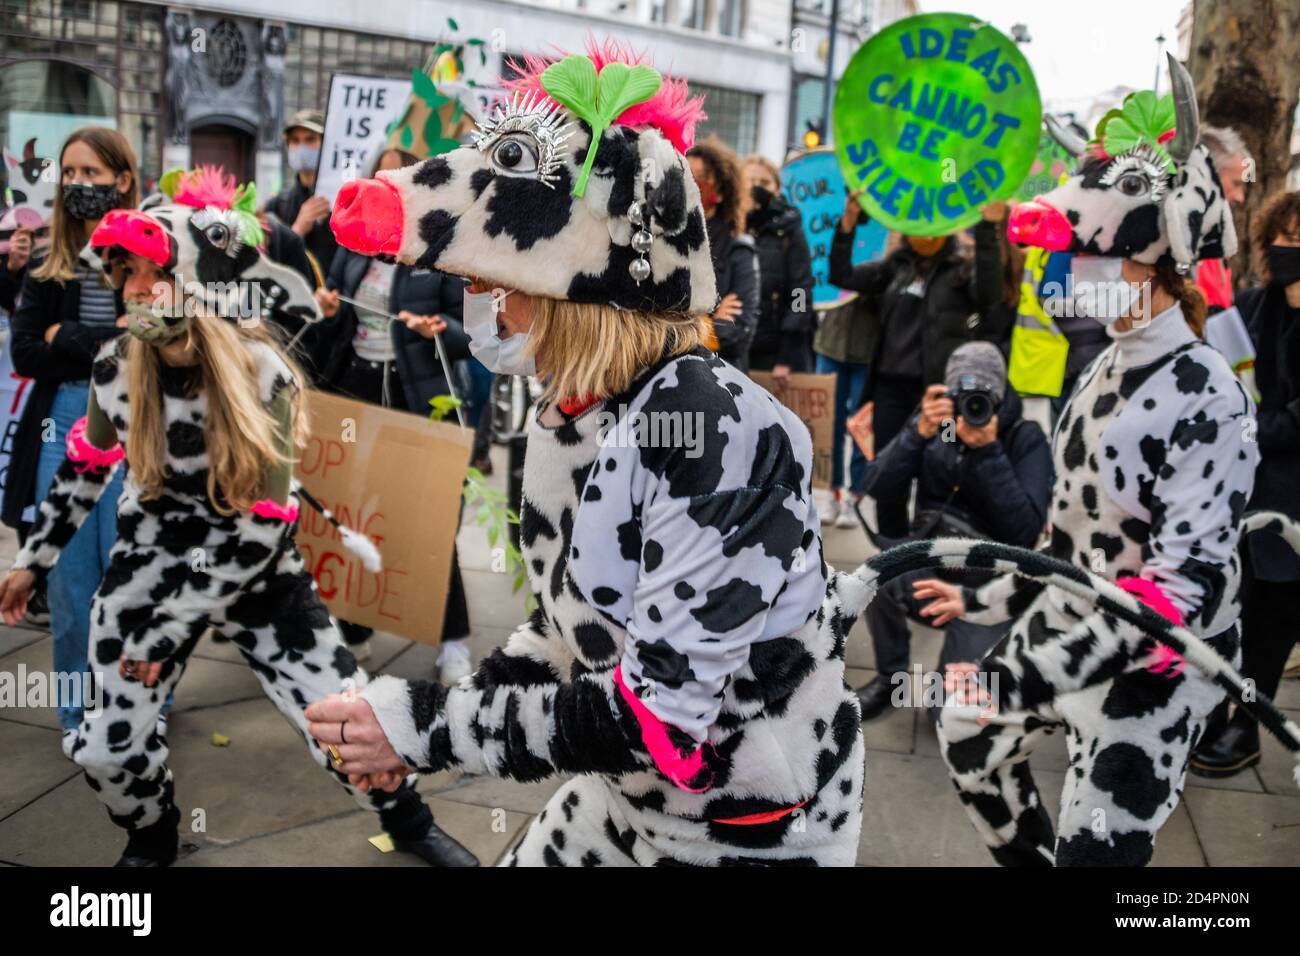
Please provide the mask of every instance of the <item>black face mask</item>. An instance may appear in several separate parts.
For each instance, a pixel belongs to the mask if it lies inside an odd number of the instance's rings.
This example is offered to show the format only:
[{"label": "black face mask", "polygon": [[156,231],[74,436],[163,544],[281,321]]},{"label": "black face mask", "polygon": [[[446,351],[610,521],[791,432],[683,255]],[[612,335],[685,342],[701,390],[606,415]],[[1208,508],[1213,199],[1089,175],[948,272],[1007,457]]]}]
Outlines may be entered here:
[{"label": "black face mask", "polygon": [[751,196],[757,208],[764,209],[768,207],[775,198],[775,194],[763,187],[758,185],[751,187]]},{"label": "black face mask", "polygon": [[1280,286],[1287,286],[1300,281],[1300,247],[1288,247],[1274,244],[1269,246],[1266,251],[1266,261],[1271,285]]},{"label": "black face mask", "polygon": [[64,208],[68,215],[77,220],[91,220],[100,219],[108,212],[118,207],[121,195],[115,184],[85,184],[71,183],[63,186],[62,197]]}]

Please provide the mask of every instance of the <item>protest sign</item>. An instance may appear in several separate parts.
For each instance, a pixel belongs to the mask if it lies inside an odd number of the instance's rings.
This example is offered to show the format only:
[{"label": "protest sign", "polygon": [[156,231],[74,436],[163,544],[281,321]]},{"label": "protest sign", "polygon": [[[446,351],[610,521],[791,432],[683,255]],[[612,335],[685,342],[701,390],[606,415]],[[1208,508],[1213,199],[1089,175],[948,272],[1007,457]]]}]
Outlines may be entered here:
[{"label": "protest sign", "polygon": [[[29,394],[32,380],[19,375],[14,369],[7,340],[7,331],[0,339],[0,496],[2,496],[7,478],[7,472],[12,454],[14,438]],[[35,506],[28,506],[22,516],[24,521],[35,521]]]},{"label": "protest sign", "polygon": [[[814,279],[813,308],[821,310],[841,306],[855,298],[857,293],[848,292],[830,284],[828,278],[830,245],[843,212],[846,192],[839,165],[832,148],[823,147],[800,154],[788,161],[782,168],[782,190],[787,201],[800,212],[810,253]],[[855,266],[879,259],[883,254],[888,231],[878,223],[871,221],[857,228],[851,261]]]},{"label": "protest sign", "polygon": [[928,14],[899,20],[872,37],[854,54],[838,86],[833,113],[834,146],[846,181],[872,218],[905,234],[936,236],[956,232],[979,221],[981,205],[1013,196],[1027,174],[1039,147],[1041,104],[1035,78],[1015,43],[988,24],[963,14]]},{"label": "protest sign", "polygon": [[408,414],[311,390],[307,393],[312,435],[296,471],[300,483],[344,524],[372,539],[383,557],[383,569],[377,573],[370,572],[344,546],[336,529],[312,509],[302,508],[298,546],[328,608],[338,618],[432,645],[439,644],[461,502],[461,492],[473,439],[473,432]]},{"label": "protest sign", "polygon": [[833,426],[836,374],[813,374],[797,373],[789,375],[785,383],[777,383],[769,372],[753,372],[749,375],[755,382],[765,388],[799,417],[808,428],[812,438],[814,458],[812,484],[814,488],[827,488],[831,487],[833,443],[835,439]]},{"label": "protest sign", "polygon": [[1021,201],[1029,201],[1059,186],[1062,175],[1068,174],[1075,167],[1075,158],[1044,129],[1040,134],[1038,151],[1028,173],[1015,194],[1015,198]]},{"label": "protest sign", "polygon": [[1261,398],[1255,376],[1256,349],[1239,310],[1233,306],[1207,317],[1204,332],[1205,341],[1221,353],[1244,386],[1258,402]]},{"label": "protest sign", "polygon": [[368,176],[377,150],[382,147],[388,128],[405,110],[412,86],[409,78],[398,79],[335,73],[331,79],[321,154],[314,194],[326,198],[332,205],[339,189],[349,179]]}]

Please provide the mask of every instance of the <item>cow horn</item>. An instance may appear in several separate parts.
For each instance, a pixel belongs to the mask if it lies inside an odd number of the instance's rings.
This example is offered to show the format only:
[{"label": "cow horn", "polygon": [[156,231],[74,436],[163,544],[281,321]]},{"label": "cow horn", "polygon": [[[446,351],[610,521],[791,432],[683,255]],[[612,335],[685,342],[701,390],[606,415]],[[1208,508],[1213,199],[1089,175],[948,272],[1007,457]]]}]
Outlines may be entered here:
[{"label": "cow horn", "polygon": [[35,146],[36,138],[32,138],[25,142],[23,157],[25,161],[31,161],[35,159]]},{"label": "cow horn", "polygon": [[1176,134],[1165,147],[1173,159],[1180,163],[1186,160],[1199,140],[1199,116],[1193,80],[1187,70],[1171,53],[1167,53],[1170,80],[1176,119]]},{"label": "cow horn", "polygon": [[1050,114],[1044,114],[1044,122],[1049,133],[1056,142],[1072,156],[1077,157],[1083,154],[1087,145],[1086,140],[1071,128]]}]

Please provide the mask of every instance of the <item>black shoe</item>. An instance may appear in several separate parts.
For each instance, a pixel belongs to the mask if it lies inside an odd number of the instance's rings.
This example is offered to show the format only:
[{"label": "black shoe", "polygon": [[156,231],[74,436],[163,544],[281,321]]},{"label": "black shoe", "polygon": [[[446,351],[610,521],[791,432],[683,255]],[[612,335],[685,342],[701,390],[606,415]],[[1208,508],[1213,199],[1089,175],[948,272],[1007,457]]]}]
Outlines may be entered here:
[{"label": "black shoe", "polygon": [[162,859],[141,855],[130,854],[129,850],[124,852],[115,865],[116,868],[128,868],[167,867],[173,864],[175,860],[175,855]]},{"label": "black shoe", "polygon": [[401,840],[394,838],[394,845],[399,851],[413,853],[431,865],[439,867],[476,867],[480,864],[475,856],[457,841],[438,827],[435,823],[431,823],[429,829],[423,837],[417,840]]},{"label": "black shoe", "polygon": [[131,868],[150,867],[166,867],[172,865],[177,858],[179,843],[177,827],[179,812],[169,815],[151,826],[130,832],[128,843],[115,867]]},{"label": "black shoe", "polygon": [[493,473],[493,465],[490,457],[485,455],[471,462],[471,466],[479,470],[482,475],[490,477]]},{"label": "black shoe", "polygon": [[1194,774],[1207,778],[1228,778],[1260,762],[1259,725],[1239,712],[1218,734],[1204,736],[1190,757],[1189,768]]},{"label": "black shoe", "polygon": [[893,688],[891,680],[883,675],[878,675],[867,684],[855,691],[860,704],[863,721],[871,720],[881,715],[890,706]]}]

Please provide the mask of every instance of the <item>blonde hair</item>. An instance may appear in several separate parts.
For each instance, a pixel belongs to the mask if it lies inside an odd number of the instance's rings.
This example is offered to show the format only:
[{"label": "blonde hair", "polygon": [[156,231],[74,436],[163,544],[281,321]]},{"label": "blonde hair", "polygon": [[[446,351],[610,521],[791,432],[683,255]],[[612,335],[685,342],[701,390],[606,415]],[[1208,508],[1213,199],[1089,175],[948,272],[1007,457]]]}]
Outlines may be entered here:
[{"label": "blonde hair", "polygon": [[[83,222],[68,215],[64,210],[61,186],[55,193],[49,229],[51,240],[46,258],[31,274],[38,280],[53,280],[60,284],[75,278],[78,258],[87,241]],[[139,176],[133,150],[127,139],[116,130],[100,127],[87,127],[74,131],[67,139],[59,153],[60,181],[63,155],[72,144],[79,142],[85,143],[116,177],[128,173],[131,181],[128,191],[119,195],[118,208],[133,209],[139,204],[140,196]]]},{"label": "blonde hair", "polygon": [[587,398],[602,400],[621,393],[629,387],[639,372],[666,356],[678,356],[700,345],[706,333],[705,317],[686,313],[655,314],[617,309],[609,305],[580,303],[535,297],[530,349],[549,376],[544,395],[546,399]]},{"label": "blonde hair", "polygon": [[[267,495],[266,471],[295,461],[307,442],[307,419],[301,395],[304,378],[294,362],[267,333],[259,328],[244,329],[225,319],[200,315],[191,319],[186,335],[198,361],[202,388],[208,399],[208,413],[203,432],[209,463],[207,495],[217,512],[227,515],[246,510]],[[166,438],[162,412],[161,359],[158,348],[131,337],[128,343],[130,424],[126,449],[132,477],[147,500],[161,496],[165,475]],[[290,435],[280,435],[277,422],[262,404],[258,366],[249,345],[255,341],[275,350],[292,375],[294,388]]]},{"label": "blonde hair", "polygon": [[764,155],[757,153],[746,156],[741,164],[742,175],[746,168],[752,165],[759,166],[769,173],[779,190],[782,182],[780,170],[776,163]]}]

